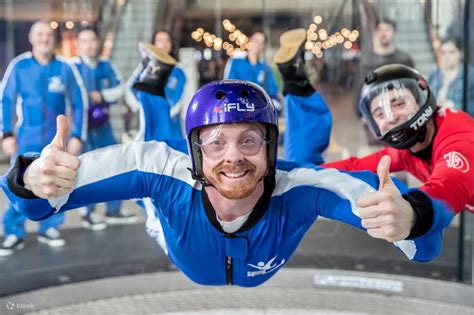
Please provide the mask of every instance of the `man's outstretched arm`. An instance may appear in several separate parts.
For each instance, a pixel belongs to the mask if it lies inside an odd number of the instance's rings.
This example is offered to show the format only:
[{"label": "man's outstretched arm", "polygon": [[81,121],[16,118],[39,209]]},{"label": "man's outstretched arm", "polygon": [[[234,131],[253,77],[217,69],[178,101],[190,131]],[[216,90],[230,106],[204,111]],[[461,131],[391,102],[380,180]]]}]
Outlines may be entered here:
[{"label": "man's outstretched arm", "polygon": [[40,155],[20,156],[8,174],[2,178],[1,184],[9,199],[17,210],[32,220],[42,220],[60,211],[77,208],[86,204],[151,196],[158,201],[166,203],[166,196],[159,192],[171,190],[177,185],[193,186],[185,184],[191,177],[186,168],[188,161],[185,154],[171,149],[165,142],[136,143],[125,145],[117,145],[89,152],[78,158],[63,151],[65,138],[67,134],[67,123],[64,116],[59,116],[58,121],[58,132],[51,144],[46,147]]}]

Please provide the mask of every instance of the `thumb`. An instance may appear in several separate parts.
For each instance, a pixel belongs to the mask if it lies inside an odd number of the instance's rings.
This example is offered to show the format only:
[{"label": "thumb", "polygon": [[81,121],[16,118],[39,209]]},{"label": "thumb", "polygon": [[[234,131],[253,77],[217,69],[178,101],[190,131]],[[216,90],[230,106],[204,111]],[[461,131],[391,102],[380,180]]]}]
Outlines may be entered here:
[{"label": "thumb", "polygon": [[394,184],[390,176],[390,171],[391,157],[387,155],[384,155],[380,160],[377,167],[377,172],[379,179],[379,190],[381,190],[385,188],[389,185],[394,185]]},{"label": "thumb", "polygon": [[51,144],[56,146],[57,147],[61,150],[65,150],[67,137],[68,137],[69,127],[68,121],[64,115],[58,115],[56,120],[57,126],[57,130],[55,136],[52,141]]}]

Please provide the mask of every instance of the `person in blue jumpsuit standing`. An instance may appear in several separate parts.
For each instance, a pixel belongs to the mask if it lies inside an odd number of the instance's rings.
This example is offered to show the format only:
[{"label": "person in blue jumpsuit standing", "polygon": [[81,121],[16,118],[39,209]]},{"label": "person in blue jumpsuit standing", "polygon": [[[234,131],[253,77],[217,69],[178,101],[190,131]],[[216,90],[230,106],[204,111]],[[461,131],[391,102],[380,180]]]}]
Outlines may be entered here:
[{"label": "person in blue jumpsuit standing", "polygon": [[[109,106],[115,103],[123,96],[124,90],[124,86],[117,68],[107,59],[103,58],[99,58],[99,40],[97,32],[94,28],[89,27],[79,30],[77,36],[77,44],[78,56],[73,60],[81,76],[88,94],[89,100],[87,140],[84,145],[84,152],[100,148],[111,145],[117,144],[113,134],[108,112]],[[82,223],[84,227],[94,230],[101,230],[106,228],[107,224],[120,224],[137,222],[137,218],[134,215],[121,213],[121,201],[113,201],[106,204],[105,222],[94,213],[95,205],[90,205],[82,210]]]},{"label": "person in blue jumpsuit standing", "polygon": [[332,115],[326,103],[320,94],[316,91],[310,83],[307,76],[304,55],[304,45],[306,41],[306,30],[301,28],[288,31],[282,34],[280,38],[280,47],[274,57],[274,61],[282,75],[284,83],[285,107],[285,117],[286,121],[284,139],[284,159],[295,161],[302,163],[313,163],[320,164],[324,162],[323,154],[329,144],[332,124]]},{"label": "person in blue jumpsuit standing", "polygon": [[[168,142],[153,141],[114,146],[86,153],[79,158],[62,152],[62,143],[67,134],[67,122],[63,116],[58,116],[56,137],[43,152],[20,157],[7,175],[1,178],[0,184],[17,210],[35,220],[42,220],[56,212],[61,212],[85,204],[117,199],[150,197],[155,206],[157,216],[162,224],[166,249],[169,257],[180,270],[193,281],[205,285],[233,285],[253,287],[264,283],[288,262],[304,235],[319,216],[342,221],[364,230],[371,236],[392,242],[411,260],[423,262],[433,259],[441,250],[442,231],[454,217],[447,204],[433,199],[417,189],[410,189],[389,175],[390,157],[384,157],[379,164],[378,175],[368,172],[353,173],[284,161],[277,161],[278,125],[277,114],[268,94],[258,85],[245,81],[225,80],[211,83],[201,88],[194,96],[187,111],[186,120],[187,150],[183,140]],[[142,76],[146,84],[137,86],[141,90],[152,83],[158,64],[153,60]],[[158,51],[155,55],[164,61],[165,57]]]},{"label": "person in blue jumpsuit standing", "polygon": [[[183,107],[182,98],[186,82],[186,77],[179,64],[175,65],[165,84],[164,93],[164,99],[150,94],[139,95],[140,91],[133,88],[133,84],[138,80],[144,64],[140,64],[134,71],[127,82],[126,101],[134,112],[139,112],[139,130],[135,138],[136,141],[144,141],[170,139],[179,139],[183,138],[180,121],[180,113]],[[173,47],[172,38],[170,32],[165,30],[157,30],[153,36],[152,44],[156,47],[173,56]]]},{"label": "person in blue jumpsuit standing", "polygon": [[229,59],[224,70],[224,79],[236,79],[249,81],[260,85],[270,96],[274,102],[279,112],[281,109],[280,102],[281,96],[271,67],[261,58],[265,48],[265,35],[261,32],[257,31],[250,36],[247,48],[247,55],[238,55]]},{"label": "person in blue jumpsuit standing", "polygon": [[[40,151],[53,139],[55,132],[55,121],[57,115],[66,113],[66,104],[71,104],[72,122],[71,132],[67,147],[69,153],[79,155],[82,148],[82,142],[86,137],[86,124],[83,112],[88,106],[87,96],[76,68],[66,62],[60,57],[53,54],[55,35],[48,22],[44,21],[38,21],[30,28],[29,39],[33,51],[24,53],[13,59],[6,70],[0,91],[0,95],[2,110],[2,147],[5,154],[14,157],[29,151]],[[13,206],[9,204],[3,218],[4,235],[5,239],[0,248],[0,256],[7,256],[24,247],[25,229],[24,225],[26,217],[14,210]],[[40,223],[37,240],[54,247],[59,247],[65,244],[57,228],[63,223],[64,218],[63,214],[57,214]]]}]

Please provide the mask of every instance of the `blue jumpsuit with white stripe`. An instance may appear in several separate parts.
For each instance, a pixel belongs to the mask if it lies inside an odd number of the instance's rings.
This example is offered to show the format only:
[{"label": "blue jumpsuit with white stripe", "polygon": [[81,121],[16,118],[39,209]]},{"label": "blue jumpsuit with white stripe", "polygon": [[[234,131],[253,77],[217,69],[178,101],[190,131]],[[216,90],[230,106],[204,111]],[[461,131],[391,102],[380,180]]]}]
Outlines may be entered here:
[{"label": "blue jumpsuit with white stripe", "polygon": [[[29,51],[16,57],[9,65],[5,73],[0,90],[0,101],[2,108],[2,135],[13,134],[17,142],[17,154],[22,154],[29,151],[39,152],[50,143],[56,132],[56,115],[65,114],[69,104],[72,112],[70,136],[85,140],[87,125],[85,121],[84,109],[88,107],[87,95],[82,85],[82,81],[76,68],[61,58],[56,56],[46,65],[39,64]],[[25,235],[24,222],[26,218],[9,205],[3,218],[4,235],[15,235],[23,239]],[[43,233],[50,227],[61,225],[64,219],[62,214],[49,217],[49,219],[40,223],[39,233]]]},{"label": "blue jumpsuit with white stripe", "polygon": [[[339,220],[362,229],[357,207],[357,200],[363,193],[375,191],[379,185],[377,175],[367,172],[350,173],[316,167],[312,164],[303,165],[278,160],[276,175],[264,179],[265,191],[248,220],[241,229],[231,234],[223,232],[216,224],[216,214],[200,182],[192,179],[190,171],[191,162],[187,154],[182,152],[184,142],[173,144],[180,146],[180,150],[173,148],[170,143],[160,142],[135,143],[105,148],[82,155],[77,184],[71,194],[50,200],[39,199],[4,176],[1,183],[8,197],[19,211],[33,220],[41,220],[53,214],[76,208],[88,203],[94,203],[117,199],[150,197],[156,208],[156,214],[162,225],[169,257],[184,274],[197,283],[205,285],[219,285],[232,284],[247,287],[259,286],[273,276],[290,258],[305,234],[319,216]],[[442,230],[448,225],[452,217],[445,204],[432,200],[434,210],[432,226],[425,235],[409,240],[400,241],[395,244],[410,259],[416,261],[428,261],[440,254]],[[397,185],[402,194],[409,190],[398,180]],[[26,165],[19,165],[18,169],[23,169]]]}]

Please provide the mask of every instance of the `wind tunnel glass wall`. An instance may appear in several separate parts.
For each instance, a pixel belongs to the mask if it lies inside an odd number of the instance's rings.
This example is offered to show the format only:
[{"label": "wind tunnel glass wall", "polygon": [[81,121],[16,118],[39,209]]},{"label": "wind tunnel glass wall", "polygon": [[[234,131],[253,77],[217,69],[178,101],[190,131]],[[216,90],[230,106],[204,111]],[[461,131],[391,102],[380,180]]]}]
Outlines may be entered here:
[{"label": "wind tunnel glass wall", "polygon": [[[180,107],[173,117],[183,125],[184,113],[193,94],[203,85],[229,76],[231,58],[245,60],[253,33],[260,32],[264,34],[264,46],[258,60],[265,62],[269,70],[256,72],[249,79],[255,82],[272,75],[275,82],[274,98],[282,104],[279,110],[280,135],[284,135],[287,126],[283,93],[284,83],[273,59],[280,45],[279,36],[288,29],[303,28],[306,32],[304,54],[310,84],[325,100],[332,114],[333,121],[329,145],[323,155],[327,163],[353,156],[364,156],[383,148],[365,125],[359,111],[359,88],[365,76],[376,67],[390,63],[402,63],[414,67],[428,80],[440,106],[474,115],[474,59],[473,4],[468,1],[448,0],[400,0],[395,2],[387,0],[319,0],[245,0],[235,1],[213,0],[121,0],[83,1],[55,0],[37,2],[0,0],[0,77],[4,77],[9,63],[16,56],[31,49],[28,34],[31,24],[40,19],[46,19],[55,31],[56,41],[54,53],[70,59],[77,55],[76,34],[81,27],[91,26],[97,29],[100,39],[100,56],[109,58],[116,66],[124,81],[135,79],[133,72],[141,62],[138,42],[153,42],[154,30],[165,29],[170,31],[173,46],[170,53],[177,59],[187,80],[176,102]],[[415,276],[472,284],[474,216],[465,210],[463,215],[458,215],[445,233],[441,256],[427,264],[412,264],[391,244],[369,237],[366,233],[330,220],[319,220],[309,232],[286,267],[291,268],[309,268],[340,269]],[[115,138],[121,142],[131,141],[140,131],[140,112],[125,95],[109,110]],[[123,274],[158,270],[169,263],[164,254],[159,263],[146,255],[155,253],[144,248],[148,241],[141,225],[137,230],[117,230],[113,238],[134,236],[145,262],[123,260]],[[84,236],[79,218],[69,215],[63,228],[67,233],[95,244],[95,235]],[[53,268],[47,252],[32,244],[22,254],[34,253],[40,257],[40,265]],[[19,256],[12,256],[12,260],[0,259],[0,277],[12,271]],[[412,187],[421,185],[417,179],[403,172],[395,175]],[[131,241],[123,244],[113,243],[119,254],[135,248]],[[9,158],[2,153],[0,159],[3,173],[9,168]],[[97,277],[116,276],[118,271],[95,268],[105,272]],[[28,222],[27,231],[36,233],[36,226]],[[377,22],[384,20],[384,29],[376,28]],[[2,214],[7,201],[2,194]],[[284,152],[283,138],[277,152]],[[68,250],[74,251],[74,242],[70,242]]]}]

